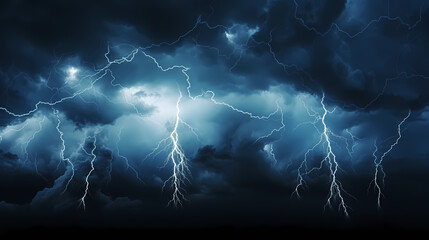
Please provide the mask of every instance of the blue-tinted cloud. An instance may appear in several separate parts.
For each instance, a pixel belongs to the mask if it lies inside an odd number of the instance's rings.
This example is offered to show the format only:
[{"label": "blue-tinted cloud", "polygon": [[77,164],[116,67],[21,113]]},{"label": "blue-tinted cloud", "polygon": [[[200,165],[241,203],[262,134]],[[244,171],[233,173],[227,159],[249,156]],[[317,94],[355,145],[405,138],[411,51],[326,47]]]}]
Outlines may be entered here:
[{"label": "blue-tinted cloud", "polygon": [[[379,196],[384,196],[380,201],[388,216],[400,222],[396,209],[412,203],[416,198],[427,199],[427,192],[419,190],[427,177],[417,180],[429,169],[426,162],[428,117],[427,26],[428,9],[426,2],[320,1],[253,1],[249,3],[241,1],[202,1],[147,3],[109,1],[101,4],[83,2],[38,4],[25,2],[3,2],[0,12],[2,31],[0,67],[0,152],[0,209],[8,214],[16,212],[21,217],[27,210],[35,214],[28,223],[47,214],[51,217],[66,214],[62,221],[66,224],[86,216],[120,226],[122,219],[131,216],[127,223],[139,220],[146,226],[161,226],[164,220],[183,213],[183,226],[198,226],[196,217],[213,216],[206,224],[222,225],[222,216],[232,217],[230,224],[238,223],[248,215],[263,216],[275,224],[288,223],[278,215],[294,219],[298,216],[317,222],[322,211],[365,221],[364,215],[375,216]],[[425,205],[417,204],[406,218],[414,222],[429,211]],[[405,187],[416,190],[410,197],[399,194]],[[252,222],[263,225],[263,218]],[[179,210],[167,206],[184,206]],[[266,208],[279,209],[280,214]]]}]

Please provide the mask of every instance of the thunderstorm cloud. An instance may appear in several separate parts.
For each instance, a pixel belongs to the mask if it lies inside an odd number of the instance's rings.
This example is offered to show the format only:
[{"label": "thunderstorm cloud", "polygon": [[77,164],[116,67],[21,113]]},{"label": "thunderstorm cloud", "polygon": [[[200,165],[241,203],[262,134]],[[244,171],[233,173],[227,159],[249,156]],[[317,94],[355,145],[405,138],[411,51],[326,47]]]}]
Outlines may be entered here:
[{"label": "thunderstorm cloud", "polygon": [[244,226],[290,226],[326,228],[373,227],[384,225],[427,230],[429,209],[428,173],[429,111],[429,4],[425,1],[362,1],[350,0],[320,1],[295,0],[221,1],[115,1],[1,1],[0,7],[0,218],[6,228],[45,226],[106,226],[146,228]]}]

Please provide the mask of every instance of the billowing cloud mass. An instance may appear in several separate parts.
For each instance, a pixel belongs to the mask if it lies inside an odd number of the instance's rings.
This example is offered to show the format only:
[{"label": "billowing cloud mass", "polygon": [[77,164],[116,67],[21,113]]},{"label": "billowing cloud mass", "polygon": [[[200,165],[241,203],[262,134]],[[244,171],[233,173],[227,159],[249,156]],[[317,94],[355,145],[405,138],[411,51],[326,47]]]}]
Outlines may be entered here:
[{"label": "billowing cloud mass", "polygon": [[380,226],[427,229],[427,217],[429,154],[429,58],[429,4],[425,1],[302,1],[239,1],[204,1],[44,1],[1,1],[0,6],[0,166],[0,219],[5,220],[5,228],[42,226],[121,227],[164,228],[176,227],[199,228],[215,227],[282,226],[314,229],[327,228],[376,228]]}]

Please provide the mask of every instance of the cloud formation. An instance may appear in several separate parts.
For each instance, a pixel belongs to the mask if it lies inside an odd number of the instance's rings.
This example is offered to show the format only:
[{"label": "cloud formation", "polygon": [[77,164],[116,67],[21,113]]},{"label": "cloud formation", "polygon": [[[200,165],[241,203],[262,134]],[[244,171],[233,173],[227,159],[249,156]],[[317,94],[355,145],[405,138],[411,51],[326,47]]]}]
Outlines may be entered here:
[{"label": "cloud formation", "polygon": [[[35,215],[25,223],[30,225],[47,213],[46,225],[59,215],[68,214],[58,224],[68,224],[83,219],[83,226],[93,219],[113,225],[132,224],[153,227],[170,227],[175,220],[184,220],[178,226],[201,226],[229,224],[287,224],[304,218],[318,224],[324,217],[335,220],[348,215],[363,222],[377,214],[377,195],[383,190],[382,206],[385,212],[380,221],[392,224],[417,223],[429,210],[419,199],[428,199],[424,190],[428,136],[429,74],[427,67],[429,9],[426,2],[372,1],[184,1],[141,2],[137,1],[106,1],[102,3],[48,1],[44,3],[5,1],[0,6],[0,27],[4,37],[0,39],[0,173],[0,209],[6,217],[10,214],[25,217],[28,208]],[[165,208],[176,193],[184,209]],[[194,219],[202,216],[211,216],[203,222]],[[341,207],[341,199],[348,207]],[[252,220],[256,215],[264,218]]]}]

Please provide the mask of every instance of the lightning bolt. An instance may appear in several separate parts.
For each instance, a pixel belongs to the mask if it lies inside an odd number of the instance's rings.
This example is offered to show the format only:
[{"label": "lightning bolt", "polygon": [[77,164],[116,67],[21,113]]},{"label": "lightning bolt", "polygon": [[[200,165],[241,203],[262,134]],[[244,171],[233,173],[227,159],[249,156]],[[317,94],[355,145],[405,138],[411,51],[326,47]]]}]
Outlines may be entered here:
[{"label": "lightning bolt", "polygon": [[[328,207],[332,208],[333,202],[338,199],[338,210],[343,212],[343,213],[347,218],[349,216],[348,207],[345,203],[343,193],[349,194],[343,190],[341,183],[338,179],[337,173],[339,169],[339,165],[336,159],[337,158],[332,148],[330,135],[332,135],[331,131],[328,127],[325,121],[327,114],[332,114],[335,110],[335,108],[329,112],[324,102],[325,96],[324,92],[323,94],[320,103],[323,109],[322,117],[316,113],[312,114],[318,121],[319,119],[323,126],[323,131],[321,132],[319,140],[314,146],[307,150],[304,156],[304,160],[302,161],[298,170],[298,183],[293,193],[299,197],[300,197],[299,188],[305,186],[304,176],[316,170],[320,170],[325,163],[328,166],[330,174],[330,183],[329,192],[325,208]],[[327,144],[325,156],[320,163],[320,167],[315,167],[311,169],[308,169],[308,154],[315,150],[315,148],[323,143]]]},{"label": "lightning bolt", "polygon": [[181,145],[180,144],[177,129],[181,121],[180,118],[180,102],[182,98],[182,94],[179,89],[179,97],[176,103],[176,119],[173,130],[170,134],[169,137],[173,146],[170,153],[168,154],[167,161],[171,161],[173,165],[173,174],[164,183],[163,189],[167,182],[171,181],[171,186],[173,189],[172,199],[167,204],[172,204],[176,207],[183,204],[182,203],[183,198],[186,200],[185,196],[183,192],[184,190],[182,186],[188,180],[187,176],[190,172],[188,166],[188,160]]},{"label": "lightning bolt", "polygon": [[[25,157],[24,162],[25,164],[28,160],[29,155],[27,150],[30,143],[35,137],[36,135],[42,131],[42,123],[44,122],[45,118],[45,116],[43,116],[43,118],[38,122],[38,126],[39,126],[37,130],[29,137],[24,145],[24,155]],[[21,131],[23,129],[22,127]]]},{"label": "lightning bolt", "polygon": [[[277,106],[276,112],[279,111],[280,113],[281,120],[280,121],[280,127],[272,129],[271,132],[263,136],[258,137],[255,141],[255,143],[263,139],[271,137],[274,133],[278,133],[279,132],[283,133],[284,130],[286,126],[284,122],[284,116],[282,108],[279,105],[278,101],[276,102]],[[274,152],[274,143],[279,140],[276,140],[272,142],[264,145],[264,149],[273,161],[273,165],[276,165],[278,161],[278,160]]]},{"label": "lightning bolt", "polygon": [[341,183],[337,179],[338,163],[336,160],[336,156],[333,151],[331,145],[331,141],[328,134],[330,131],[327,126],[325,122],[325,118],[328,113],[332,113],[335,109],[330,112],[326,108],[324,102],[325,95],[324,92],[320,103],[322,105],[324,112],[321,121],[323,125],[323,135],[327,144],[327,155],[322,161],[328,160],[329,167],[331,175],[331,183],[328,200],[325,206],[332,207],[332,202],[337,196],[340,201],[339,206],[339,210],[343,209],[343,213],[348,217],[349,216],[347,208],[345,204],[344,199],[341,192]]},{"label": "lightning bolt", "polygon": [[134,172],[136,178],[141,182],[143,182],[143,181],[140,177],[138,172],[134,167],[130,165],[128,158],[121,154],[119,148],[119,142],[121,141],[121,137],[122,131],[123,128],[120,128],[119,132],[118,130],[117,139],[118,139],[116,143],[116,153],[118,157],[123,159],[125,162],[127,166],[127,169],[132,169],[130,170]]},{"label": "lightning bolt", "polygon": [[409,110],[408,113],[397,126],[397,137],[394,143],[392,143],[388,149],[381,155],[379,159],[378,159],[376,154],[378,150],[377,146],[376,141],[374,141],[374,145],[375,149],[373,153],[375,169],[374,178],[369,185],[374,184],[374,190],[376,191],[377,195],[377,204],[378,208],[381,208],[381,197],[383,196],[382,189],[379,182],[380,182],[379,178],[381,177],[381,181],[384,187],[384,185],[386,174],[382,164],[384,159],[394,148],[399,142],[402,137],[402,135],[401,128],[405,121],[409,118],[411,114],[411,110]]},{"label": "lightning bolt", "polygon": [[56,129],[59,134],[60,139],[61,141],[60,160],[69,164],[71,168],[71,175],[67,182],[63,191],[63,193],[67,191],[69,185],[73,179],[75,175],[75,169],[74,165],[70,159],[69,157],[65,158],[64,152],[66,151],[65,141],[63,137],[64,133],[60,130],[61,120],[59,115],[59,111],[55,109],[53,109],[53,113],[56,117],[57,118],[57,122]]},{"label": "lightning bolt", "polygon": [[[95,151],[97,147],[97,138],[95,134],[94,133],[93,139],[94,139],[92,143],[93,146],[91,152],[89,153],[92,157],[92,158],[90,162],[90,166],[91,168],[85,178],[85,190],[83,195],[80,200],[81,205],[82,204],[84,211],[86,211],[86,202],[85,200],[89,192],[90,182],[89,183],[89,178],[93,171],[95,170],[94,163],[97,157],[95,153]],[[84,151],[88,154],[88,153],[85,149]],[[83,147],[82,149],[84,149]]]},{"label": "lightning bolt", "polygon": [[[276,133],[280,132],[284,130],[286,126],[284,122],[284,116],[282,108],[279,105],[278,100],[276,104],[277,106],[277,110],[270,114],[276,114],[274,113],[280,112],[280,122],[281,126],[279,128],[275,128],[271,130],[271,132],[263,136],[258,137],[255,141],[255,143],[263,139],[271,137],[274,133]],[[267,118],[269,118],[272,116],[268,115]],[[260,119],[262,119],[261,117]]]},{"label": "lightning bolt", "polygon": [[344,130],[347,132],[350,137],[351,143],[352,141],[351,148],[350,146],[348,142],[349,141],[346,141],[347,147],[348,152],[351,157],[352,157],[352,156],[354,152],[354,150],[357,144],[356,141],[361,141],[362,139],[357,137],[354,135],[353,134],[349,129]]},{"label": "lightning bolt", "polygon": [[39,101],[35,104],[34,108],[24,113],[18,113],[11,111],[8,109],[4,107],[0,107],[0,110],[2,110],[9,114],[9,115],[20,118],[21,117],[26,117],[38,111],[40,106],[44,106],[43,105],[52,107],[61,103],[68,100],[73,99],[78,96],[88,91],[89,90],[93,89],[94,85],[108,73],[107,68],[107,66],[111,66],[109,65],[108,64],[102,72],[102,74],[99,73],[101,72],[97,72],[91,75],[86,76],[83,78],[91,78],[100,75],[90,82],[90,86],[87,87],[79,90],[75,92],[71,95],[67,96],[55,101]]}]

